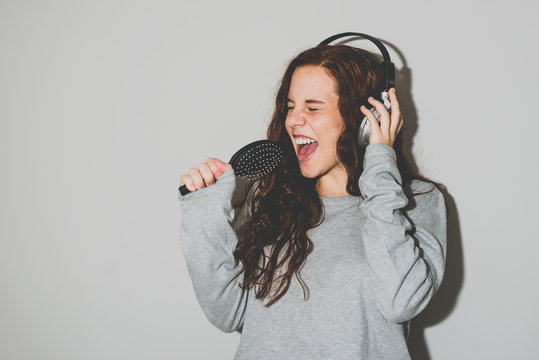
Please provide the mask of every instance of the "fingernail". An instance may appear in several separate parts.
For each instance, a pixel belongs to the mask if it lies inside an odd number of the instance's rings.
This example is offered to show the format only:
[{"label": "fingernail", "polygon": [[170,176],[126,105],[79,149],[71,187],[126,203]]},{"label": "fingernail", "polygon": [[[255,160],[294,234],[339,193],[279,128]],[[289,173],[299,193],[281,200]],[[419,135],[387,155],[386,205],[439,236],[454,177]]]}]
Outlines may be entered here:
[{"label": "fingernail", "polygon": [[222,173],[221,172],[217,172],[215,176],[216,178],[217,179],[221,177]]}]

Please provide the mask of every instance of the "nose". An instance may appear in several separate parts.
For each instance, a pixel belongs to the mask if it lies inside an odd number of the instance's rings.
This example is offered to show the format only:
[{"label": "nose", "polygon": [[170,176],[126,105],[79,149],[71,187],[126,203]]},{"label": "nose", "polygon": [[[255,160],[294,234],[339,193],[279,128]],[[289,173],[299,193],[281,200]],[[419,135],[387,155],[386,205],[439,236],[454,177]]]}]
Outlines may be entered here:
[{"label": "nose", "polygon": [[286,118],[286,124],[290,127],[300,127],[305,125],[306,121],[305,115],[300,109],[295,108],[290,110],[289,111]]}]

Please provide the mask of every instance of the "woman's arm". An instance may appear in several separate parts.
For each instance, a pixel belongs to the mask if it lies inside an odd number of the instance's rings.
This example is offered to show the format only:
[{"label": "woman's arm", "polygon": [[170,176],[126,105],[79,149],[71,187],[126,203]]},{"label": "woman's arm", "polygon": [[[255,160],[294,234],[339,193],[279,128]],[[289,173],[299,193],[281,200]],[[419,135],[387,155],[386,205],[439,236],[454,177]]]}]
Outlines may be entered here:
[{"label": "woman's arm", "polygon": [[374,291],[381,312],[388,319],[395,322],[403,322],[412,318],[423,310],[439,287],[445,270],[446,243],[446,210],[443,196],[437,188],[425,182],[414,181],[412,185],[427,193],[414,197],[415,207],[405,211],[409,201],[403,190],[401,177],[396,164],[396,156],[393,148],[385,144],[377,143],[367,146],[364,163],[364,170],[359,181],[361,192],[365,198],[360,207],[367,220],[362,231]]},{"label": "woman's arm", "polygon": [[241,289],[238,284],[242,277],[241,264],[236,264],[233,253],[237,243],[237,236],[231,225],[234,216],[234,212],[231,202],[236,183],[233,169],[224,173],[215,184],[180,197],[183,218],[181,223],[180,240],[187,266],[199,304],[210,322],[223,331],[230,332],[241,329],[246,305],[248,292]]}]

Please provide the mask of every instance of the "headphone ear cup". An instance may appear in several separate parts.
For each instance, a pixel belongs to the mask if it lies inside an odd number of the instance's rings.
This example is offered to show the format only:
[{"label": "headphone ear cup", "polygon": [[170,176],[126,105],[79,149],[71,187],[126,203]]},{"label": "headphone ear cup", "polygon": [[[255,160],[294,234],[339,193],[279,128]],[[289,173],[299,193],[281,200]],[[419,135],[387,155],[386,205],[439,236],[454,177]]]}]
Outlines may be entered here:
[{"label": "headphone ear cup", "polygon": [[[371,134],[370,124],[366,116],[364,116],[360,124],[357,139],[358,145],[362,147],[366,147],[369,143],[369,139]],[[391,113],[390,103],[387,91],[381,92],[380,100],[388,110]],[[377,112],[375,107],[371,107],[370,110],[374,115],[379,125],[380,123],[380,114]]]},{"label": "headphone ear cup", "polygon": [[[366,147],[369,143],[371,132],[370,124],[368,118],[364,116],[360,124],[360,125],[357,138],[358,145],[362,147]],[[371,107],[370,110],[374,115],[379,124],[379,119],[380,115],[379,114],[374,107]]]}]

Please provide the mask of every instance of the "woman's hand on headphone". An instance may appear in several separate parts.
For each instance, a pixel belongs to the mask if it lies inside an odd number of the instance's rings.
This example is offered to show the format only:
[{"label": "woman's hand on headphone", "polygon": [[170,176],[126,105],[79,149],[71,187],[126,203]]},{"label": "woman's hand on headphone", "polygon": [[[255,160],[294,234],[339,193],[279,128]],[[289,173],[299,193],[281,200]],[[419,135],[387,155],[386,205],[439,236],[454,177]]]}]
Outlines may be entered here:
[{"label": "woman's hand on headphone", "polygon": [[198,168],[191,168],[188,173],[180,176],[180,186],[185,185],[189,191],[193,192],[212,185],[215,184],[216,180],[224,173],[233,167],[229,164],[225,163],[218,159],[214,158],[208,158],[206,161],[201,163]]},{"label": "woman's hand on headphone", "polygon": [[388,92],[391,110],[391,115],[383,103],[371,97],[368,100],[371,105],[375,107],[376,111],[380,114],[380,125],[378,122],[374,114],[363,105],[361,108],[362,113],[366,116],[370,126],[371,132],[369,140],[369,144],[378,143],[383,143],[392,146],[403,124],[403,119],[400,110],[399,104],[396,95],[395,89],[391,88]]}]

